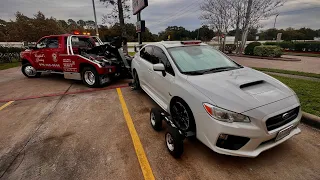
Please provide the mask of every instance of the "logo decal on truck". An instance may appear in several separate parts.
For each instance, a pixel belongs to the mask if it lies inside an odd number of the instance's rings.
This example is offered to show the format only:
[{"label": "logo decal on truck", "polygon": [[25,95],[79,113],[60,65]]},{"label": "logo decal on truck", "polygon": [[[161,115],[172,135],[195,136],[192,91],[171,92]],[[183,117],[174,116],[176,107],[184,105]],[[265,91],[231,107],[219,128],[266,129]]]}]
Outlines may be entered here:
[{"label": "logo decal on truck", "polygon": [[64,71],[69,72],[77,72],[77,68],[75,66],[74,68],[75,64],[75,61],[73,61],[70,59],[63,59],[63,65]]},{"label": "logo decal on truck", "polygon": [[53,53],[52,56],[53,61],[55,62],[59,61],[57,59],[57,54],[55,53]]},{"label": "logo decal on truck", "polygon": [[35,56],[36,60],[34,60],[38,63],[39,62],[45,63],[44,62],[45,55],[43,54],[35,54]]}]

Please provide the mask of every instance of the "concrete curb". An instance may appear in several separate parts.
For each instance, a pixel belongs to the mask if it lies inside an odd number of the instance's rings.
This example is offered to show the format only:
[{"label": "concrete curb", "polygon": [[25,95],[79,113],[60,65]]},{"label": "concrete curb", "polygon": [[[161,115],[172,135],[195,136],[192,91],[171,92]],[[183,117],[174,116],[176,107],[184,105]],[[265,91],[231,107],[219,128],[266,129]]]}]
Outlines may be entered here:
[{"label": "concrete curb", "polygon": [[302,112],[302,116],[301,121],[302,122],[315,128],[320,129],[320,117],[304,112]]}]

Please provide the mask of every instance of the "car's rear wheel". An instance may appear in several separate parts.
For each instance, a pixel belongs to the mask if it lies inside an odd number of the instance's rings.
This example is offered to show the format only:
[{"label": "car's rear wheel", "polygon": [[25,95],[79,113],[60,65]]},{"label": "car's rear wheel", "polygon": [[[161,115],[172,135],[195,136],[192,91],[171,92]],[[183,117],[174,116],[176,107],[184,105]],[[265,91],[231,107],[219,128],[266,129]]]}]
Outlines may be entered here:
[{"label": "car's rear wheel", "polygon": [[36,71],[36,69],[29,63],[25,63],[27,64],[23,64],[21,70],[24,75],[29,78],[31,78],[40,77],[41,75],[41,73]]},{"label": "car's rear wheel", "polygon": [[178,128],[184,131],[194,131],[196,130],[195,125],[195,121],[191,110],[187,103],[181,99],[176,99],[172,102],[170,112],[173,119],[175,123]]},{"label": "car's rear wheel", "polygon": [[140,84],[139,78],[137,73],[135,69],[133,72],[133,84],[135,89],[141,89]]},{"label": "car's rear wheel", "polygon": [[82,79],[84,83],[85,84],[89,87],[99,87],[100,85],[100,79],[99,75],[96,70],[95,68],[91,67],[84,67],[81,74],[82,75]]}]

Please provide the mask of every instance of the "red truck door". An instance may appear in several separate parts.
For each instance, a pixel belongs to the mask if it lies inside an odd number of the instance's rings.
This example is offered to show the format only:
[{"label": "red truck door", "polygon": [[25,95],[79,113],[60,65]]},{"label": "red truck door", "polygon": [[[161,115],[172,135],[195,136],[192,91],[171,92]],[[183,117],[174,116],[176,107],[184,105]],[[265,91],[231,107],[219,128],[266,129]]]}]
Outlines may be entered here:
[{"label": "red truck door", "polygon": [[62,68],[59,62],[59,55],[62,49],[61,45],[62,44],[58,42],[61,41],[59,37],[46,37],[42,39],[36,44],[36,49],[32,51],[32,56],[34,59],[35,64],[36,62],[37,69],[48,70],[58,71],[62,71]]}]

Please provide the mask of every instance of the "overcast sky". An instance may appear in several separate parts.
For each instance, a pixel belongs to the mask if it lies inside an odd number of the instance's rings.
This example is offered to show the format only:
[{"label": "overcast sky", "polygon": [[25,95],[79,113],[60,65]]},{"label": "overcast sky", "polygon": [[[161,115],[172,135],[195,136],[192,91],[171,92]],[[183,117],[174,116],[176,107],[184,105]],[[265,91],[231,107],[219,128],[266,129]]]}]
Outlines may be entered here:
[{"label": "overcast sky", "polygon": [[[28,16],[33,16],[37,11],[41,11],[48,17],[52,16],[58,19],[64,19],[66,20],[70,18],[76,20],[82,19],[85,20],[93,20],[92,0],[12,0],[0,0],[0,18],[5,20],[14,19],[14,12],[19,11]],[[202,13],[199,10],[199,4],[203,0],[149,0],[149,6],[142,13],[142,19],[146,20],[146,25],[150,28],[153,33],[157,33],[170,25],[176,25],[185,27],[186,29],[193,30],[201,26],[201,22],[198,17]],[[287,0],[287,3],[277,11],[281,12],[277,20],[276,28],[283,28],[292,27],[297,28],[304,27],[308,27],[316,29],[320,29],[320,0]],[[110,8],[106,8],[99,0],[95,0],[96,6],[98,23],[102,24],[102,15],[110,12]],[[269,18],[271,19],[262,22],[263,29],[273,28],[274,17]],[[136,21],[136,16],[133,16],[127,21],[132,23]]]}]

